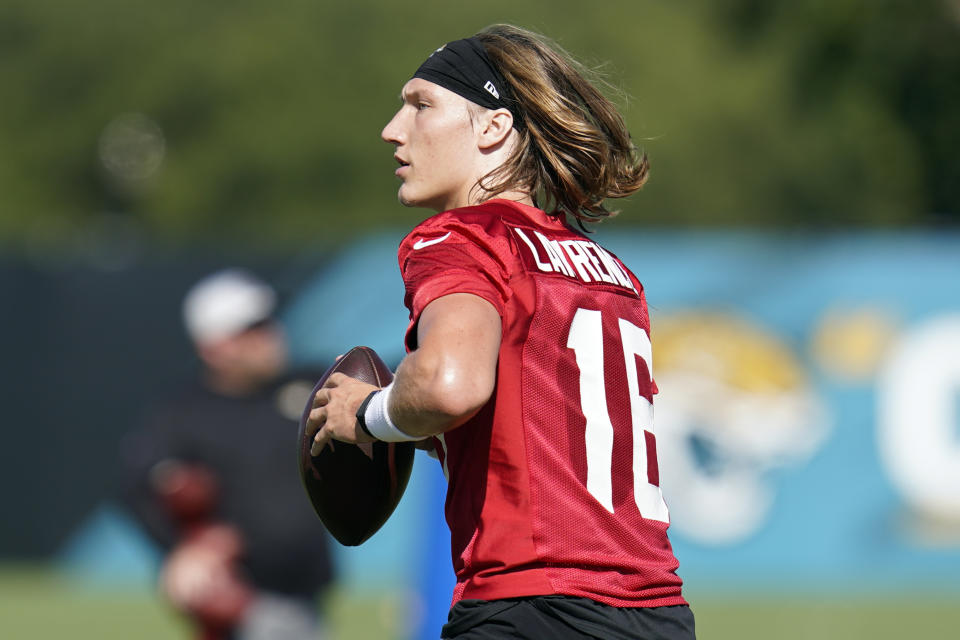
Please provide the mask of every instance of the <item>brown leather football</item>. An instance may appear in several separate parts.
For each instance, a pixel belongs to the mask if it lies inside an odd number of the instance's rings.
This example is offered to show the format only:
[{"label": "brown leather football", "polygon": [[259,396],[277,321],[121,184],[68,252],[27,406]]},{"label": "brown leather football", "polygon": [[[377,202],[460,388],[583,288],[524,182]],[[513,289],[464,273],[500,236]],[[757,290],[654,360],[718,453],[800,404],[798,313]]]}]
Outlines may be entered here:
[{"label": "brown leather football", "polygon": [[393,377],[390,369],[370,347],[358,346],[350,350],[324,373],[311,394],[300,421],[298,444],[298,460],[302,482],[313,508],[329,532],[343,545],[355,546],[364,542],[380,529],[394,511],[405,490],[413,465],[415,447],[413,442],[388,443],[378,441],[371,444],[357,445],[334,441],[315,457],[310,454],[312,440],[304,431],[316,392],[334,372],[338,372],[379,387],[389,384]]}]

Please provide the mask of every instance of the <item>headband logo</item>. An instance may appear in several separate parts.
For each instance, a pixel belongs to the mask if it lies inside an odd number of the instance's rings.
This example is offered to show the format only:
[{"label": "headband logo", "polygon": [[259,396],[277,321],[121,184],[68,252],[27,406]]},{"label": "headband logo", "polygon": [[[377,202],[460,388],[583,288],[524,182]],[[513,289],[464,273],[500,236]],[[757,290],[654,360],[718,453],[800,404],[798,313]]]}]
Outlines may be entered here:
[{"label": "headband logo", "polygon": [[484,86],[484,89],[498,100],[501,98],[495,86],[491,81],[487,81]]}]

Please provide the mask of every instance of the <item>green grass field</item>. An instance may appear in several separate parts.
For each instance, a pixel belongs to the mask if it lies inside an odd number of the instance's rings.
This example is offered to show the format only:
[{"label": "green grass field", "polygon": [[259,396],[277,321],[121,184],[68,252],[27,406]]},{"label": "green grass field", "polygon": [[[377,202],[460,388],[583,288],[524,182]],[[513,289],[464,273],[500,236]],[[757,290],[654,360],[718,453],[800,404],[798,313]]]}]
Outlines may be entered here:
[{"label": "green grass field", "polygon": [[[901,640],[905,638],[951,638],[960,626],[960,599],[944,597],[899,599],[892,596],[868,600],[857,597],[835,602],[806,595],[794,597],[785,596],[735,597],[695,592],[690,595],[696,614],[699,640]],[[27,567],[0,567],[0,637],[4,640],[62,640],[172,640],[189,637],[187,626],[144,590],[85,590],[47,570]],[[326,605],[330,626],[330,640],[400,640],[397,629],[403,628],[404,609],[395,595],[365,596],[333,592]]]}]

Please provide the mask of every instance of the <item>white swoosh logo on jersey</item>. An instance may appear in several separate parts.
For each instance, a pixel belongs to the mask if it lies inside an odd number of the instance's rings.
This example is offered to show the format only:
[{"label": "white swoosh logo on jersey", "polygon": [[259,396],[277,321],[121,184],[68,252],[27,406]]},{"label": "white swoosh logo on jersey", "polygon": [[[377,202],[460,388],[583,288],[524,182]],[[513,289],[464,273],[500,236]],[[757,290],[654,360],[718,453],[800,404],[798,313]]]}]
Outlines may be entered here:
[{"label": "white swoosh logo on jersey", "polygon": [[442,242],[448,238],[452,234],[449,232],[444,235],[440,237],[427,240],[422,238],[417,241],[413,246],[413,250],[419,250],[427,247],[433,245],[438,244]]}]

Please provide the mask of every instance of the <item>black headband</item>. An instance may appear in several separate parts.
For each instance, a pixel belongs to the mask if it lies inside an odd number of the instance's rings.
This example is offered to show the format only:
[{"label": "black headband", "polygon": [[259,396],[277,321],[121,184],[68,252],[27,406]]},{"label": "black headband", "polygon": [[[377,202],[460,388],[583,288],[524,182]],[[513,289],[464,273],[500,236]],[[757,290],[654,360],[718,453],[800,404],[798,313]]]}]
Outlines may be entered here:
[{"label": "black headband", "polygon": [[515,129],[522,130],[523,124],[516,101],[509,86],[499,71],[492,63],[479,39],[475,37],[451,42],[438,49],[418,68],[413,77],[425,79],[449,90],[480,106],[490,109],[507,108],[513,116]]}]

